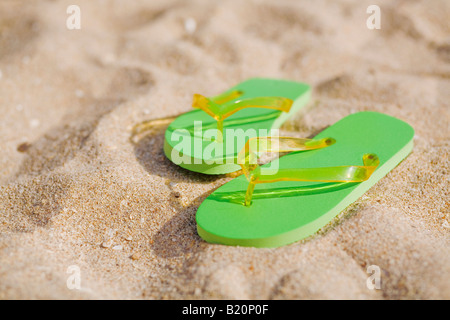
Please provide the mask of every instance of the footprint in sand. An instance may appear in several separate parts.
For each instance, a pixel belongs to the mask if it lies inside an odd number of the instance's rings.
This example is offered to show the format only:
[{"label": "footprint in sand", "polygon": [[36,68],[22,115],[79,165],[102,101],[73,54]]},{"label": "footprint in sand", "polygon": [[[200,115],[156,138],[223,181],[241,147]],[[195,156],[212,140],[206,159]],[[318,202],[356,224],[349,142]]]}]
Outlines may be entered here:
[{"label": "footprint in sand", "polygon": [[11,3],[0,4],[0,58],[14,53],[22,49],[27,45],[31,43],[33,39],[37,38],[39,34],[40,24],[34,15],[25,10],[23,11],[17,10],[16,5],[11,5]]},{"label": "footprint in sand", "polygon": [[322,30],[317,20],[317,18],[308,13],[293,7],[286,6],[260,5],[252,8],[252,12],[244,12],[243,22],[244,21],[248,20],[246,30],[249,32],[265,40],[278,42],[283,35],[288,31],[297,30],[300,32],[311,32],[317,35],[321,34]]}]

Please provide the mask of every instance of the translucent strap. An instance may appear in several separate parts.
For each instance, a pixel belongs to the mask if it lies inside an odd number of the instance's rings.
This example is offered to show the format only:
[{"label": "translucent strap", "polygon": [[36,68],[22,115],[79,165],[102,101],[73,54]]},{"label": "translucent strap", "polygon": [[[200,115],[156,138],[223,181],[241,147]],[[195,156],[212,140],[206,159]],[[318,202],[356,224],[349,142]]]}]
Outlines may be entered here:
[{"label": "translucent strap", "polygon": [[155,119],[147,120],[143,122],[137,124],[133,126],[130,137],[130,141],[133,143],[137,143],[137,142],[142,136],[147,134],[151,134],[167,126],[176,119],[179,115],[174,116]]},{"label": "translucent strap", "polygon": [[374,154],[365,154],[363,157],[363,166],[356,165],[316,168],[296,168],[272,170],[266,168],[263,173],[256,161],[259,153],[266,152],[285,152],[316,149],[326,147],[335,143],[335,139],[327,138],[318,140],[312,139],[303,139],[284,137],[269,137],[261,138],[250,139],[241,151],[238,156],[238,162],[242,168],[249,182],[245,197],[244,206],[250,206],[255,185],[259,183],[269,183],[281,181],[302,181],[325,182],[362,182],[368,180],[379,164],[379,158]]},{"label": "translucent strap", "polygon": [[230,101],[235,99],[239,97],[243,94],[243,91],[237,90],[232,90],[218,95],[210,98],[213,101],[218,104],[223,104]]},{"label": "translucent strap", "polygon": [[234,100],[243,93],[240,91],[231,91],[231,92],[211,98],[208,98],[199,94],[194,94],[192,107],[203,110],[217,121],[218,136],[217,138],[219,142],[223,141],[223,121],[233,114],[245,108],[264,108],[273,109],[285,112],[289,112],[293,102],[291,99],[280,97],[258,97],[239,100]]},{"label": "translucent strap", "polygon": [[314,139],[287,137],[255,137],[249,139],[238,155],[237,162],[241,167],[244,173],[249,181],[252,172],[258,167],[257,160],[261,154],[275,152],[288,152],[312,150],[327,147],[335,143],[333,138]]}]

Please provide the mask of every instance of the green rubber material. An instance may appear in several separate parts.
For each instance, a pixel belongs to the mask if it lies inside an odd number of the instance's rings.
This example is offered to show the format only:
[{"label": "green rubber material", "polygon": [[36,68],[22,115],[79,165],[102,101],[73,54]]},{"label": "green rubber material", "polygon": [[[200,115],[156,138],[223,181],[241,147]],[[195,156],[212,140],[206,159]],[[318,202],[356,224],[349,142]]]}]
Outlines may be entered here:
[{"label": "green rubber material", "polygon": [[[236,138],[232,150],[225,150],[226,143],[223,144],[224,148],[223,154],[230,158],[235,157],[242,148],[248,139],[258,135],[257,131],[262,129],[264,130],[277,129],[290,117],[302,108],[309,101],[311,89],[310,86],[304,83],[282,80],[258,78],[252,78],[237,85],[227,91],[239,90],[245,93],[237,99],[244,99],[265,96],[275,96],[291,98],[294,102],[288,114],[277,110],[260,108],[250,108],[241,110],[232,115],[224,121],[224,129],[241,129],[235,130]],[[181,141],[180,137],[176,138],[173,134],[176,129],[193,128],[194,121],[202,121],[203,127],[216,127],[216,121],[202,110],[195,109],[179,116],[170,124],[165,133],[164,153],[172,162],[172,152],[174,148],[183,160],[182,163],[175,163],[188,170],[207,174],[223,174],[233,172],[240,170],[239,165],[233,163],[213,164],[207,162],[203,157],[205,149],[210,144],[215,142],[206,141],[190,134],[186,139],[190,139],[190,150],[178,150],[177,146]],[[267,135],[271,135],[269,130]],[[196,149],[196,145],[201,147]]]},{"label": "green rubber material", "polygon": [[372,153],[378,155],[381,163],[368,180],[361,183],[327,183],[287,181],[257,184],[255,189],[251,206],[242,206],[248,182],[244,175],[234,179],[214,191],[198,208],[196,216],[198,234],[207,242],[231,245],[262,247],[276,247],[288,244],[310,236],[328,223],[345,208],[355,201],[394,168],[412,151],[414,131],[410,125],[396,118],[376,112],[360,112],[345,117],[316,136],[316,138],[333,137],[336,141],[335,145],[322,149],[291,153],[277,160],[280,168],[308,168],[353,165],[362,165],[363,154]]}]

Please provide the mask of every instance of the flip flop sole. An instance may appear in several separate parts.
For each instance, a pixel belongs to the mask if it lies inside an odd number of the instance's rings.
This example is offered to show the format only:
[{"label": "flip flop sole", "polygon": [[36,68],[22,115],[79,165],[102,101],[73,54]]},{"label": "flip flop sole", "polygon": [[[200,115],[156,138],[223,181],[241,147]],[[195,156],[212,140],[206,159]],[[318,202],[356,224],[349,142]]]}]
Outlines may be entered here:
[{"label": "flip flop sole", "polygon": [[244,175],[236,178],[214,191],[198,208],[196,216],[198,234],[207,242],[231,245],[262,247],[276,247],[288,244],[310,236],[328,223],[344,209],[359,198],[377,182],[393,169],[412,151],[414,131],[409,124],[390,116],[374,112],[361,112],[347,116],[320,133],[316,138],[332,137],[337,140],[335,144],[323,149],[289,154],[274,161],[281,168],[309,168],[352,165],[362,165],[363,154],[374,153],[380,158],[380,165],[366,182],[358,183],[327,183],[286,181],[267,184],[257,184],[253,196],[252,206],[246,207],[243,203],[248,183]]},{"label": "flip flop sole", "polygon": [[[285,113],[277,110],[260,108],[250,108],[241,110],[225,120],[225,143],[220,145],[220,157],[224,155],[230,159],[235,157],[249,138],[262,135],[270,135],[270,129],[277,129],[290,117],[302,108],[310,98],[310,86],[303,83],[281,80],[253,78],[239,84],[229,90],[238,90],[244,92],[238,99],[244,99],[265,96],[277,96],[291,98],[294,102],[289,112]],[[218,144],[213,141],[205,141],[202,134],[195,135],[195,124],[201,124],[200,132],[210,128],[215,134],[216,121],[211,117],[201,110],[193,110],[178,117],[170,124],[165,133],[164,153],[174,163],[188,170],[208,174],[223,174],[236,171],[241,168],[233,163],[213,163],[207,160],[218,156],[214,150],[211,154],[211,144]],[[231,136],[226,135],[231,132]]]}]

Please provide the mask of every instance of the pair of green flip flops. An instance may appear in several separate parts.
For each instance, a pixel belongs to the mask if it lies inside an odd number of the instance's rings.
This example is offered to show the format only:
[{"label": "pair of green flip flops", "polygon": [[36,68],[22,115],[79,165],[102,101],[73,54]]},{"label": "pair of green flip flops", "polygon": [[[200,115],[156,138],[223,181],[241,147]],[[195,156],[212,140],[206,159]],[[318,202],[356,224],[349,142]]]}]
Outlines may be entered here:
[{"label": "pair of green flip flops", "polygon": [[[164,151],[167,157],[176,164],[189,170],[206,174],[222,174],[243,170],[244,174],[223,185],[206,198],[197,210],[196,217],[198,234],[207,242],[234,245],[260,247],[276,247],[291,243],[310,236],[329,222],[340,212],[360,197],[373,185],[401,162],[412,151],[414,131],[407,123],[387,115],[375,112],[361,112],[349,115],[323,131],[312,139],[281,137],[273,134],[290,116],[301,109],[309,99],[310,87],[306,84],[289,81],[257,78],[248,80],[215,97],[207,98],[200,95],[194,95],[193,107],[198,109],[180,115],[170,124],[165,133]],[[258,157],[265,152],[291,152],[261,167],[257,162]]]}]

